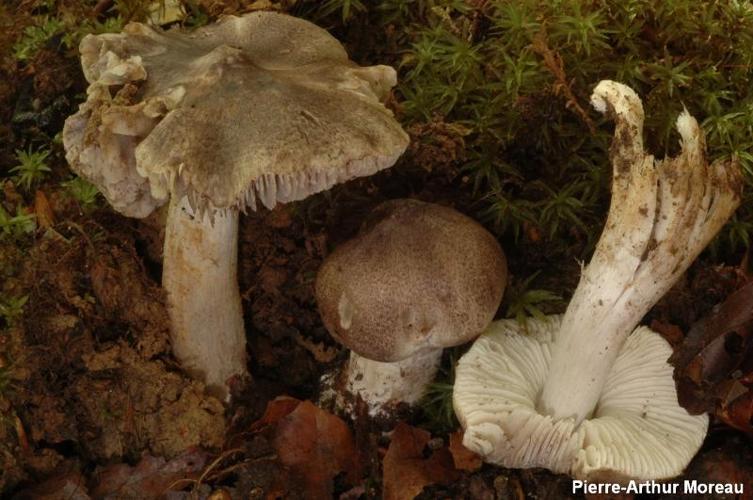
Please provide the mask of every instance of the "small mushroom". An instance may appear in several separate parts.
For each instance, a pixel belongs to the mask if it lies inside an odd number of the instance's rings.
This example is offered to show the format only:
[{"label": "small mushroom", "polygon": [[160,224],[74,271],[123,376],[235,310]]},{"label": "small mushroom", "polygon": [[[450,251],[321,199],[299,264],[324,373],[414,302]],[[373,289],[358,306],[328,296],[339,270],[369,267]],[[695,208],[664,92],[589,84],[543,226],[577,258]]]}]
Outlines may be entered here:
[{"label": "small mushroom", "polygon": [[611,81],[601,81],[590,99],[595,108],[617,121],[611,155],[613,170],[612,200],[604,231],[563,316],[529,321],[525,334],[514,321],[496,321],[458,362],[453,406],[465,431],[463,443],[487,461],[508,467],[544,467],[585,479],[667,479],[680,473],[700,447],[709,422],[705,415],[692,416],[679,405],[668,359],[672,350],[666,341],[646,327],[636,327],[648,310],[667,292],[723,225],[740,202],[740,176],[738,163],[721,161],[709,164],[705,157],[703,134],[695,119],[685,110],[676,121],[682,141],[679,156],[658,161],[643,151],[642,134],[644,114],[641,101],[630,87]]},{"label": "small mushroom", "polygon": [[315,292],[323,322],[332,336],[352,351],[347,368],[346,392],[361,397],[368,405],[372,414],[387,413],[398,402],[413,404],[419,400],[434,377],[440,363],[442,349],[464,343],[476,337],[492,320],[501,300],[506,281],[506,259],[496,239],[476,222],[450,208],[413,200],[394,200],[378,206],[372,213],[357,237],[337,248],[323,263],[317,276]]},{"label": "small mushroom", "polygon": [[163,281],[170,315],[173,351],[183,367],[223,395],[229,377],[247,374],[243,318],[236,276],[238,212],[259,202],[271,209],[276,203],[298,200],[355,177],[369,175],[392,165],[408,145],[408,137],[381,102],[396,83],[396,72],[388,66],[359,67],[350,61],[339,42],[322,29],[306,21],[274,12],[256,12],[240,17],[228,16],[215,24],[189,32],[161,30],[137,23],[128,24],[120,34],[87,35],[80,44],[82,64],[89,85],[87,101],[66,122],[63,135],[68,161],[74,170],[97,185],[114,208],[132,217],[144,217],[170,198],[165,240]]}]

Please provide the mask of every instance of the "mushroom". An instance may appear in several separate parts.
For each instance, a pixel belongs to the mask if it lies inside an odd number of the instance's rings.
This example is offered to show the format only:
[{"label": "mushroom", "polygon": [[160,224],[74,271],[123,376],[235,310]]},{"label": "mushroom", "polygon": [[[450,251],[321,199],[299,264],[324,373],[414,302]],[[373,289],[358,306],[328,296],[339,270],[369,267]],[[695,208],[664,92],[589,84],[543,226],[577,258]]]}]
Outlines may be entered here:
[{"label": "mushroom", "polygon": [[737,163],[720,161],[709,165],[705,158],[703,133],[695,120],[685,109],[676,120],[682,146],[678,157],[658,161],[644,152],[642,143],[643,111],[641,101],[632,89],[614,81],[601,81],[590,99],[596,109],[617,121],[610,157],[613,167],[612,202],[603,234],[563,316],[529,321],[526,335],[514,321],[495,322],[458,363],[453,399],[456,412],[465,431],[463,444],[490,462],[508,467],[544,467],[581,478],[661,479],[679,475],[701,445],[709,422],[705,415],[691,416],[678,403],[671,367],[667,361],[672,349],[659,335],[644,327],[635,328],[647,311],[665,294],[723,225],[740,202],[741,179]]},{"label": "mushroom", "polygon": [[294,201],[359,176],[369,175],[392,165],[407,147],[408,136],[381,102],[396,83],[396,72],[388,66],[359,67],[350,61],[339,42],[322,29],[306,21],[274,12],[255,12],[241,17],[227,16],[216,24],[189,32],[163,31],[138,23],[128,24],[120,34],[87,35],[80,44],[82,64],[89,85],[86,102],[65,123],[63,138],[71,168],[97,185],[114,208],[131,217],[144,217],[169,200],[164,250],[163,286],[167,294],[173,351],[184,369],[224,396],[228,378],[247,374],[243,318],[236,276],[238,213],[248,207],[255,209],[257,200],[271,210],[276,203]]},{"label": "mushroom", "polygon": [[315,294],[323,322],[332,336],[352,351],[347,365],[345,386],[348,393],[359,396],[367,403],[371,414],[387,414],[399,402],[413,404],[419,400],[436,374],[444,348],[461,344],[473,339],[489,325],[501,301],[507,274],[505,257],[495,238],[472,219],[450,208],[413,200],[404,199],[386,202],[377,207],[364,224],[358,236],[339,247],[324,261],[317,276]]}]

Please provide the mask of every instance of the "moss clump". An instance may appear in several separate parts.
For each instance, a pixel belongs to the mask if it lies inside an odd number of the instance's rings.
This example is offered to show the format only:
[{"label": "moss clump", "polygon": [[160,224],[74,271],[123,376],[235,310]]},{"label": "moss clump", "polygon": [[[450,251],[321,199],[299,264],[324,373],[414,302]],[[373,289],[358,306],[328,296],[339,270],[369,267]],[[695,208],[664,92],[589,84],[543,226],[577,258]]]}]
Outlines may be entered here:
[{"label": "moss clump", "polygon": [[[588,105],[588,96],[599,79],[615,79],[634,87],[644,99],[646,110],[646,144],[658,157],[675,151],[678,137],[673,130],[675,119],[684,106],[704,124],[711,158],[737,155],[745,171],[747,184],[753,185],[753,93],[750,79],[753,56],[753,10],[748,3],[731,0],[709,3],[686,0],[669,0],[658,4],[649,0],[541,1],[388,0],[369,4],[365,11],[347,10],[349,22],[368,17],[370,22],[392,23],[401,53],[403,111],[408,124],[438,120],[463,126],[466,152],[460,166],[484,201],[482,213],[501,235],[517,240],[527,232],[546,239],[556,253],[575,232],[592,242],[599,234],[608,199],[609,173],[607,154],[611,131]],[[721,235],[724,252],[738,252],[749,243],[753,210],[750,189],[740,211]],[[327,1],[327,14],[341,3],[343,17],[350,2]]]}]

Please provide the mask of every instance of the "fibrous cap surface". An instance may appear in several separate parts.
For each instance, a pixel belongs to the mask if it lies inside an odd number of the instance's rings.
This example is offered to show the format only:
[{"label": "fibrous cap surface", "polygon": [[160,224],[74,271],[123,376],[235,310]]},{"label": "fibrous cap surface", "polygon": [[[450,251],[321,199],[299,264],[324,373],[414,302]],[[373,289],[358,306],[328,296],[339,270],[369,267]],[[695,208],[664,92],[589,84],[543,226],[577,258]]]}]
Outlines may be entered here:
[{"label": "fibrous cap surface", "polygon": [[[351,178],[372,173],[392,165],[408,144],[408,137],[381,102],[396,81],[395,70],[386,66],[359,67],[350,61],[339,42],[322,29],[306,21],[274,12],[256,12],[240,17],[231,16],[193,32],[163,31],[132,22],[119,34],[87,35],[80,45],[85,76],[90,83],[87,102],[67,121],[64,139],[71,167],[90,178],[109,176],[111,170],[121,171],[118,181],[129,177],[128,189],[139,192],[127,199],[145,198],[154,206],[164,201],[170,192],[187,196],[196,209],[255,206],[257,199],[269,208],[280,202],[297,200]],[[103,191],[116,208],[125,204],[118,199],[124,183],[109,181]],[[95,172],[102,157],[111,165],[106,174]]]},{"label": "fibrous cap surface", "polygon": [[328,331],[339,341],[362,356],[377,361],[390,362],[402,360],[419,352],[462,344],[477,336],[492,320],[501,300],[506,280],[506,259],[494,237],[475,221],[450,208],[412,200],[396,200],[380,205],[357,237],[338,247],[324,262],[317,277],[316,294],[319,309]]}]

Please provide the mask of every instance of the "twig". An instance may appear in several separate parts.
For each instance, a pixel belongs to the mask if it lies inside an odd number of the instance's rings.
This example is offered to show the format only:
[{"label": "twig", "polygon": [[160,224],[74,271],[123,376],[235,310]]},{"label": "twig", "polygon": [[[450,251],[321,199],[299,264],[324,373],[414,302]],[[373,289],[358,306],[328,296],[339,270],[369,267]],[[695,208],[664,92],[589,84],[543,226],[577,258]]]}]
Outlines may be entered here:
[{"label": "twig", "polygon": [[193,485],[191,495],[195,495],[198,489],[207,479],[228,473],[242,466],[263,461],[276,459],[277,455],[273,454],[260,457],[255,459],[245,460],[237,464],[235,464],[215,473],[211,473],[223,460],[234,454],[243,452],[243,448],[234,448],[224,452],[205,468],[201,475],[198,479],[186,478],[177,479],[167,487],[164,491],[176,491],[189,485]]},{"label": "twig", "polygon": [[573,92],[565,74],[563,61],[559,55],[548,46],[546,32],[542,29],[534,38],[531,46],[533,51],[541,56],[546,67],[554,76],[556,81],[554,89],[556,95],[563,95],[566,99],[566,108],[573,110],[587,126],[591,134],[594,135],[596,131],[595,126],[588,114],[579,103]]},{"label": "twig", "polygon": [[241,453],[245,450],[242,448],[235,448],[226,451],[221,454],[211,463],[204,470],[199,478],[194,485],[194,492],[200,486],[213,469],[217,467],[222,461],[236,453]]},{"label": "twig", "polygon": [[113,0],[100,0],[93,9],[92,13],[93,13],[94,17],[98,17],[108,11],[114,4]]},{"label": "twig", "polygon": [[212,481],[219,479],[221,476],[225,476],[231,473],[235,470],[242,467],[261,462],[266,461],[276,460],[278,458],[276,454],[267,455],[253,459],[246,460],[227,467],[223,469],[213,473],[205,479]]}]

